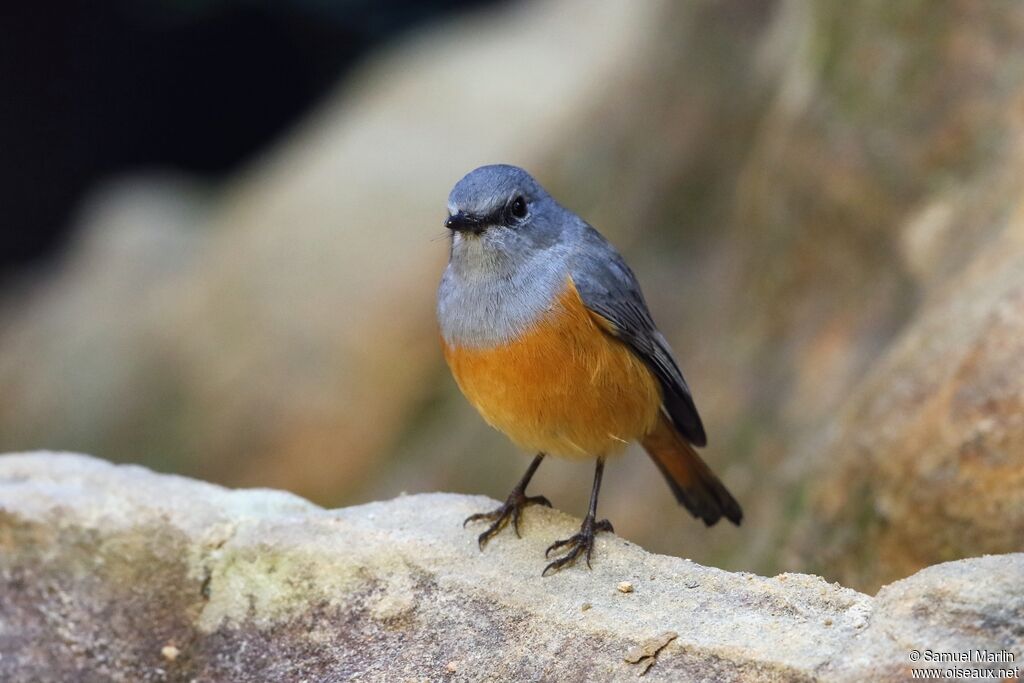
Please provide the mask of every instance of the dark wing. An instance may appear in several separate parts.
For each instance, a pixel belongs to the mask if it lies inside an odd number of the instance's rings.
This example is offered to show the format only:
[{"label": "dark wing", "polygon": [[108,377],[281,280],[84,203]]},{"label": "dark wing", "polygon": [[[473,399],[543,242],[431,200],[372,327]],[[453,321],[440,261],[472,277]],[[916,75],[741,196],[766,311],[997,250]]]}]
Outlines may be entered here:
[{"label": "dark wing", "polygon": [[688,386],[663,335],[658,331],[650,314],[635,276],[615,249],[595,230],[587,226],[583,238],[587,246],[575,253],[571,267],[571,276],[586,307],[606,321],[605,329],[632,348],[656,376],[662,389],[664,409],[679,432],[693,445],[703,448],[708,440]]}]

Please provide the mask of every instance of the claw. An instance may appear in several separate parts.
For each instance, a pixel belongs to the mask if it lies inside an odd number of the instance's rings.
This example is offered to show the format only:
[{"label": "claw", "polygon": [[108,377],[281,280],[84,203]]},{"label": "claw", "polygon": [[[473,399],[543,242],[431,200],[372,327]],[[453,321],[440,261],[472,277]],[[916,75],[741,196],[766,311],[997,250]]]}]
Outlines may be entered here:
[{"label": "claw", "polygon": [[479,513],[468,516],[463,523],[463,528],[465,528],[470,522],[474,522],[483,519],[490,519],[490,513]]},{"label": "claw", "polygon": [[581,555],[585,555],[588,568],[591,568],[591,559],[597,533],[604,531],[613,531],[611,523],[607,520],[596,521],[589,516],[581,523],[580,532],[567,539],[559,540],[554,543],[546,550],[545,557],[548,558],[553,551],[567,546],[571,546],[568,552],[563,556],[549,563],[542,572],[542,576],[547,576],[565,567],[575,564]]},{"label": "claw", "polygon": [[529,505],[538,504],[551,507],[550,501],[544,496],[526,497],[518,487],[512,492],[504,503],[493,511],[473,514],[465,519],[463,523],[464,529],[469,523],[483,520],[493,522],[478,538],[478,545],[482,551],[488,542],[509,524],[510,518],[517,537],[521,537],[520,530],[520,525],[523,509]]},{"label": "claw", "polygon": [[545,552],[545,558],[549,557],[551,552],[565,546],[578,542],[580,539],[580,534],[577,534],[569,538],[557,541],[550,545]]}]

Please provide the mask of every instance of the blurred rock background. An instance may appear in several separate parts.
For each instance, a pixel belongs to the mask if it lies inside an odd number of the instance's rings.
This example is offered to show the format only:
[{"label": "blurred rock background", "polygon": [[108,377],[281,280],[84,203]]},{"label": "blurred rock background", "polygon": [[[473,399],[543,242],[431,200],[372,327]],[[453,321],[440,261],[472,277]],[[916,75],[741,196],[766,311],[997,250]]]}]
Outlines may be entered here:
[{"label": "blurred rock background", "polygon": [[[306,46],[329,54],[331,90],[304,89],[309,106],[268,123],[265,139],[239,164],[204,169],[172,157],[156,170],[128,163],[97,171],[88,196],[76,202],[68,240],[56,255],[4,275],[0,320],[0,450],[72,449],[234,485],[283,487],[326,505],[351,504],[410,492],[443,490],[504,496],[529,461],[483,423],[459,395],[441,359],[433,316],[434,288],[446,256],[443,202],[453,182],[476,165],[501,161],[523,165],[626,252],[693,388],[711,435],[706,455],[746,507],[743,527],[706,530],[677,507],[656,470],[637,449],[610,466],[601,506],[620,534],[656,551],[755,572],[812,571],[867,592],[937,561],[1024,548],[1024,115],[1024,7],[1010,2],[603,2],[534,0],[462,7],[405,23],[406,31],[367,43],[351,70],[352,44],[334,35]],[[534,485],[564,510],[582,512],[589,492],[590,467],[554,462],[543,467]],[[237,137],[250,112],[209,109],[215,133]],[[288,79],[290,63],[252,60],[246,83]],[[43,182],[6,183],[3,192],[47,205],[52,198]],[[25,150],[48,131],[31,129],[20,138]],[[156,140],[170,136],[171,124],[145,129]],[[372,13],[355,1],[338,7]]]}]

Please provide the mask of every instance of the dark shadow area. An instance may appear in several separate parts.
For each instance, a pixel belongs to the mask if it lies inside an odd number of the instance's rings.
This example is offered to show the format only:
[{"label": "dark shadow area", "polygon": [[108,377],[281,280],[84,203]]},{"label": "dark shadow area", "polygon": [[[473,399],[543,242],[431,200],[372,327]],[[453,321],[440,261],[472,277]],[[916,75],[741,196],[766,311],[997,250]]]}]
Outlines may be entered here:
[{"label": "dark shadow area", "polygon": [[486,4],[487,0],[415,0],[319,2],[311,0],[265,1],[224,0],[91,2],[72,0],[59,3],[5,3],[0,15],[5,34],[0,46],[0,200],[4,210],[4,228],[0,233],[0,279],[13,267],[46,258],[67,236],[69,220],[79,199],[100,179],[132,168],[158,166],[183,170],[216,179],[233,170],[294,122],[366,52],[414,27],[455,10]]}]

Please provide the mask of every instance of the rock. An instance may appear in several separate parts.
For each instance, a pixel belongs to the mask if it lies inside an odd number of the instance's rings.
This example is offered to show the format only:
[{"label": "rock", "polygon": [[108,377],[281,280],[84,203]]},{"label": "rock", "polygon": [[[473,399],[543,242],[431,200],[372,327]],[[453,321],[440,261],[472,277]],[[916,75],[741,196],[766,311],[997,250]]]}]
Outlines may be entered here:
[{"label": "rock", "polygon": [[1024,288],[1024,216],[1017,212],[999,226],[1002,232],[975,256],[975,264],[953,277],[931,297],[851,397],[822,451],[829,454],[827,466],[813,477],[817,485],[810,496],[811,510],[799,535],[801,554],[832,570],[842,580],[872,587],[913,572],[934,561],[1024,548]]},{"label": "rock", "polygon": [[[1005,14],[988,5],[979,15],[964,7],[940,18],[913,53],[893,49],[912,40],[902,31],[915,24],[916,9],[903,5],[901,22],[878,9],[860,16],[846,38],[838,39],[822,87],[827,96],[781,113],[781,124],[795,139],[814,148],[831,148],[844,159],[830,169],[847,191],[811,200],[857,224],[821,240],[812,210],[799,219],[805,247],[786,246],[778,272],[787,273],[800,305],[781,299],[791,312],[817,310],[815,323],[791,319],[768,307],[763,314],[778,326],[774,336],[801,357],[782,358],[782,366],[793,367],[801,389],[784,398],[790,433],[787,469],[801,480],[790,487],[791,522],[780,564],[822,574],[869,592],[942,560],[1024,550],[1024,350],[1024,216],[1020,210],[1024,157],[1016,142],[1024,131],[1022,72],[1005,59],[1024,35],[1022,7]],[[799,171],[755,205],[756,213],[784,215],[781,205],[819,182]],[[838,17],[820,7],[806,25],[815,32]],[[809,59],[793,54],[789,79],[806,78]],[[816,359],[843,359],[843,381]],[[860,249],[843,249],[827,241],[833,238],[866,240]],[[860,254],[859,263],[829,263],[839,253]],[[884,80],[865,53],[889,62]],[[760,365],[779,365],[781,358],[763,350]],[[807,274],[823,266],[831,271],[829,278]],[[901,115],[894,117],[889,103],[898,102]],[[796,339],[807,331],[818,341]],[[989,154],[997,146],[1013,152]],[[790,260],[803,253],[805,264]]]},{"label": "rock", "polygon": [[[601,537],[592,571],[576,568],[542,579],[543,550],[551,540],[571,534],[579,522],[557,511],[532,507],[526,514],[522,540],[503,533],[482,554],[460,520],[495,503],[484,498],[430,493],[328,512],[290,494],[267,490],[234,490],[76,455],[39,453],[2,456],[0,465],[0,679],[6,681],[171,681],[516,680],[634,680],[642,671],[649,681],[906,680],[912,650],[955,651],[979,648],[1024,657],[1024,554],[991,556],[938,565],[884,588],[874,598],[809,575],[785,574],[772,578],[723,571],[646,551],[616,536]],[[629,595],[616,590],[623,580],[635,586]]]},{"label": "rock", "polygon": [[783,67],[775,101],[753,148],[737,192],[741,215],[731,238],[741,256],[745,299],[728,334],[750,348],[740,386],[752,398],[733,414],[737,423],[753,422],[745,463],[770,496],[741,497],[757,530],[760,568],[810,570],[867,592],[942,560],[1024,549],[1024,425],[1020,422],[1024,377],[1020,370],[1024,249],[1021,239],[1022,151],[1024,77],[1015,48],[1024,36],[1024,6],[949,5],[938,15],[925,6],[878,4],[850,13],[849,6],[785,2],[778,45]]},{"label": "rock", "polygon": [[[50,279],[12,299],[0,323],[0,451],[70,447],[231,485],[273,485],[330,505],[392,497],[397,491],[464,490],[503,496],[528,464],[459,397],[437,348],[432,296],[445,253],[439,222],[451,182],[477,163],[503,160],[527,165],[563,202],[595,224],[626,253],[694,391],[711,439],[704,455],[745,507],[744,526],[706,530],[681,511],[654,467],[637,451],[609,463],[602,507],[621,533],[653,549],[732,569],[814,572],[867,592],[940,561],[1024,549],[1022,357],[1024,254],[1020,199],[1024,194],[1024,3],[997,3],[619,2],[555,1],[513,4],[439,24],[368,60],[307,121],[215,191],[135,180],[84,217],[87,235]],[[589,490],[584,465],[546,461],[534,485],[565,509],[583,510]]]}]

